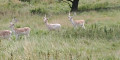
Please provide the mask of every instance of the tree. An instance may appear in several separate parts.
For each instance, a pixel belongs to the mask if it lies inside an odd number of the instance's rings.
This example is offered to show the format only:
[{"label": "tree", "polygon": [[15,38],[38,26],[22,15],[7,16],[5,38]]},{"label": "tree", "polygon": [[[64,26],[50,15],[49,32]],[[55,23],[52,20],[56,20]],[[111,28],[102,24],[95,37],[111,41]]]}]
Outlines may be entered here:
[{"label": "tree", "polygon": [[[78,6],[79,0],[66,0],[69,2],[67,2],[69,5],[71,9],[71,11],[77,11],[78,10]],[[69,3],[70,1],[72,4],[72,5]],[[66,2],[65,0],[64,2]]]}]

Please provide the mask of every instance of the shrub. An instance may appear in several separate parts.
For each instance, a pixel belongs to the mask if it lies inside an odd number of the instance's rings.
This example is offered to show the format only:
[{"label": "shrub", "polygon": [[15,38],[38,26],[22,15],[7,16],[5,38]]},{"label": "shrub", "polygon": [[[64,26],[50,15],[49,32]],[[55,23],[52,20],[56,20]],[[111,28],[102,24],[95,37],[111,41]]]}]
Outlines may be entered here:
[{"label": "shrub", "polygon": [[21,1],[26,2],[30,2],[32,0],[18,0]]},{"label": "shrub", "polygon": [[40,8],[35,8],[30,10],[31,13],[36,14],[46,14],[47,13],[47,9],[43,8],[42,8],[38,7]]},{"label": "shrub", "polygon": [[43,5],[40,5],[37,7],[30,9],[30,12],[36,14],[37,13],[38,14],[42,14],[55,13],[56,14],[61,13],[65,13],[69,11],[70,9],[68,5],[64,3],[57,3],[51,4],[43,3]]}]

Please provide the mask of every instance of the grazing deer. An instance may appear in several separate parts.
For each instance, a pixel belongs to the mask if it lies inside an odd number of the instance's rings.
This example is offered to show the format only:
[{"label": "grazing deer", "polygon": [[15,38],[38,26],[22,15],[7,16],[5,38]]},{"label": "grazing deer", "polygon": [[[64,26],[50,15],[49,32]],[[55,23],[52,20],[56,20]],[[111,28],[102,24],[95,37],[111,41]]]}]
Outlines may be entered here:
[{"label": "grazing deer", "polygon": [[59,30],[61,28],[61,24],[49,24],[48,22],[48,18],[47,20],[46,16],[45,14],[44,21],[48,29],[48,30],[52,31],[50,30]]},{"label": "grazing deer", "polygon": [[[18,28],[14,28],[14,24],[17,22],[16,18],[13,18],[12,22],[10,23],[10,27],[13,33],[15,34],[16,38],[17,39],[18,39],[20,35],[25,35],[25,38],[27,35],[28,37],[31,29],[28,27]],[[13,21],[14,21],[14,22],[13,23]]]},{"label": "grazing deer", "polygon": [[1,30],[0,33],[0,38],[8,39],[11,40],[11,37],[12,31],[8,30]]},{"label": "grazing deer", "polygon": [[70,21],[73,25],[75,28],[79,26],[80,26],[85,29],[84,23],[85,25],[85,20],[73,20],[73,18],[74,17],[70,16],[70,12],[69,11],[69,16],[68,17]]}]

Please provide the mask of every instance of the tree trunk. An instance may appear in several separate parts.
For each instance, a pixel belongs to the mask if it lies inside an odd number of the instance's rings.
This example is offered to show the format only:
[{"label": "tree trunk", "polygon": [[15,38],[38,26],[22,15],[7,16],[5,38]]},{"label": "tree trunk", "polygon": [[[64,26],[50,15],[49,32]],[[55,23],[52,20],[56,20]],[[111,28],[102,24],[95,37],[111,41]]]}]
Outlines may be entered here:
[{"label": "tree trunk", "polygon": [[79,0],[73,0],[72,4],[71,11],[77,11],[78,10],[78,6]]}]

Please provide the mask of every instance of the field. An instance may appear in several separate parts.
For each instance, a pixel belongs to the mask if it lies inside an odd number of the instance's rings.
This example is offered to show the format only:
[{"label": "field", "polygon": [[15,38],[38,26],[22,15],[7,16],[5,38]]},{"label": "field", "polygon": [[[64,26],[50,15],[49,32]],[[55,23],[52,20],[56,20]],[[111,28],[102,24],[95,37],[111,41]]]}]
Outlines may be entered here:
[{"label": "field", "polygon": [[[85,26],[86,28],[85,30],[81,28],[75,29],[74,29],[72,25],[68,19],[68,13],[70,9],[68,5],[66,3],[62,2],[57,2],[53,0],[47,1],[49,0],[40,0],[43,2],[39,2],[39,0],[35,0],[37,2],[34,2],[35,1],[31,0],[33,2],[28,3],[29,2],[21,2],[17,0],[0,0],[0,30],[10,30],[9,26],[11,21],[14,16],[19,20],[16,24],[15,26],[16,28],[23,27],[27,26],[31,28],[30,37],[24,40],[24,36],[19,37],[21,38],[15,41],[15,37],[14,33],[12,36],[12,40],[10,41],[6,39],[1,39],[0,42],[0,60],[120,60],[120,7],[120,1],[118,0],[80,0],[79,5],[79,10],[73,18],[76,20],[79,19],[84,19],[86,22]],[[62,26],[60,31],[49,31],[45,25],[43,21],[43,18],[46,13],[49,19],[49,23],[60,23]],[[70,14],[74,15],[74,12]]]}]

